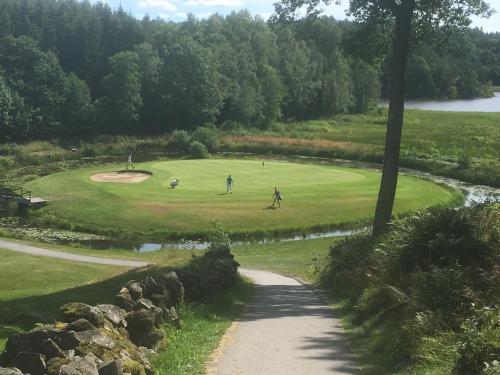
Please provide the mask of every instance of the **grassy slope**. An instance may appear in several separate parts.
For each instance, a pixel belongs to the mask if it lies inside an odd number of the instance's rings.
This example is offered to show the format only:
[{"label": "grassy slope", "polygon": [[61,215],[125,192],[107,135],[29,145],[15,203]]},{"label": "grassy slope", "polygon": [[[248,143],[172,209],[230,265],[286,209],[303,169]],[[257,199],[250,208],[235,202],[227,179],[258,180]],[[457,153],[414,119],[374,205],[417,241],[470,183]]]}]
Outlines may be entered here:
[{"label": "grassy slope", "polygon": [[124,268],[87,264],[77,264],[70,262],[21,254],[0,249],[0,256],[2,260],[0,267],[0,350],[8,336],[16,331],[30,328],[39,318],[54,313],[59,306],[66,302],[77,300],[84,301],[104,301],[116,292],[116,288],[109,290],[94,287],[108,278],[116,276],[126,270]]},{"label": "grassy slope", "polygon": [[[82,169],[50,175],[36,180],[26,186],[37,194],[53,199],[48,208],[44,209],[87,229],[120,229],[130,232],[166,231],[171,232],[197,232],[211,230],[213,220],[219,219],[228,231],[249,231],[307,227],[318,224],[335,224],[355,221],[368,218],[372,215],[379,183],[379,174],[374,171],[302,164],[267,162],[264,168],[259,161],[229,160],[216,160],[175,161],[142,163],[137,167],[150,170],[155,174],[150,179],[138,184],[93,183],[88,177],[98,172],[114,170],[116,165]],[[453,198],[454,193],[428,182],[410,177],[400,177],[395,211],[402,212],[446,202]],[[283,206],[280,210],[265,209],[271,203],[272,186],[279,186],[284,194]],[[235,178],[234,194],[225,195],[225,178],[231,172]],[[179,188],[172,190],[167,187],[171,178],[182,179]]]},{"label": "grassy slope", "polygon": [[327,254],[331,244],[339,239],[334,238],[324,238],[318,239],[261,244],[253,244],[234,247],[231,252],[235,254],[236,260],[244,267],[252,268],[271,271],[298,277],[304,281],[311,282],[314,280],[314,274],[313,259],[316,257],[321,257]]},{"label": "grassy slope", "polygon": [[[402,153],[423,156],[439,155],[451,158],[458,158],[466,152],[477,158],[497,160],[500,147],[500,113],[480,113],[446,112],[411,110],[406,110],[404,123],[402,143]],[[286,126],[287,131],[296,135],[300,134],[305,137],[348,142],[373,146],[380,150],[384,143],[386,115],[352,115],[340,116],[331,120],[322,120],[288,124]]]}]

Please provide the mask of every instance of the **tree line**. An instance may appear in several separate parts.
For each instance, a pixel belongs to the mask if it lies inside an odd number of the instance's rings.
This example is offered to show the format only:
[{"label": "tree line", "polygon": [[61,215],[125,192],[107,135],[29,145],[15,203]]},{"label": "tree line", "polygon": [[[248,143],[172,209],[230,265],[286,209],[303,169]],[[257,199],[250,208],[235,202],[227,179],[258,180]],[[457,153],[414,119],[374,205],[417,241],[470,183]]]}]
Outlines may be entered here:
[{"label": "tree line", "polygon": [[[291,22],[267,21],[243,11],[226,16],[214,15],[204,21],[191,16],[184,22],[176,23],[146,17],[139,21],[121,8],[113,10],[107,4],[72,0],[3,0],[0,12],[0,142],[59,136],[88,136],[105,133],[151,134],[179,129],[193,129],[204,124],[214,124],[226,128],[237,126],[264,128],[276,120],[316,118],[351,112],[365,112],[387,93],[388,74],[385,61],[388,54],[382,31],[372,32],[363,25],[326,17],[311,16]],[[407,94],[416,97],[475,97],[491,94],[490,84],[500,85],[500,35],[474,30],[454,37],[454,42],[436,49],[440,41],[414,49],[409,61]]]}]

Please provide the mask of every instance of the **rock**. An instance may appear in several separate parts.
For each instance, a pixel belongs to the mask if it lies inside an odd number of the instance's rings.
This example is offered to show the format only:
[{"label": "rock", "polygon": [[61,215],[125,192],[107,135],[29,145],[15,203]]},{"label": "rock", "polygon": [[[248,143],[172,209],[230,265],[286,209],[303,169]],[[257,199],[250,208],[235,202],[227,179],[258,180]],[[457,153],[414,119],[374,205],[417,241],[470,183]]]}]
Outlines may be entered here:
[{"label": "rock", "polygon": [[91,331],[84,331],[76,333],[76,335],[81,344],[85,345],[98,346],[102,348],[109,349],[114,349],[115,345],[114,341],[109,337],[104,334],[99,330],[93,330]]},{"label": "rock", "polygon": [[59,375],[99,375],[96,365],[92,359],[79,357],[75,357],[67,364],[61,366],[60,370]]},{"label": "rock", "polygon": [[19,369],[15,368],[6,368],[0,367],[0,375],[23,375],[23,374]]},{"label": "rock", "polygon": [[138,284],[140,283],[133,281],[131,281],[126,284],[126,288],[127,288],[133,300],[137,300],[143,297],[143,290],[141,284]]},{"label": "rock", "polygon": [[172,305],[170,295],[167,289],[161,294],[153,294],[150,296],[151,300],[154,304],[155,305],[161,308],[167,308],[171,306]]},{"label": "rock", "polygon": [[46,327],[41,328],[27,333],[17,334],[10,337],[7,342],[5,351],[7,356],[11,360],[13,360],[17,353],[24,352],[43,353],[44,348],[47,344],[47,340],[50,339],[62,350],[68,350],[73,349],[81,343],[77,338],[75,332],[71,331],[61,331],[54,328]]},{"label": "rock", "polygon": [[181,329],[181,323],[177,313],[175,307],[171,306],[167,311],[167,316],[169,321],[175,328],[180,329]]},{"label": "rock", "polygon": [[80,342],[76,335],[75,331],[53,331],[49,333],[50,338],[63,350],[70,350],[76,348]]},{"label": "rock", "polygon": [[122,336],[128,339],[129,339],[129,335],[127,329],[123,327],[121,327],[117,329],[118,333]]},{"label": "rock", "polygon": [[46,355],[44,356],[48,359],[58,357],[62,358],[66,357],[66,355],[61,349],[51,338],[47,338],[44,342],[41,348],[41,354]]},{"label": "rock", "polygon": [[136,303],[133,301],[131,296],[127,288],[122,288],[119,293],[115,297],[115,303],[120,307],[126,311],[128,312],[133,310],[136,306]]},{"label": "rock", "polygon": [[64,358],[59,358],[55,357],[47,361],[47,369],[46,371],[48,375],[58,375],[60,370],[61,366],[68,364],[72,360],[68,357]]},{"label": "rock", "polygon": [[148,299],[142,298],[136,301],[138,303],[138,307],[142,307],[150,310],[157,306],[150,300]]},{"label": "rock", "polygon": [[22,352],[18,353],[13,362],[13,365],[24,373],[32,375],[41,375],[45,374],[46,370],[46,365],[45,358],[41,353]]},{"label": "rock", "polygon": [[107,304],[102,304],[96,306],[111,323],[116,327],[122,326],[126,327],[126,322],[124,318],[127,313],[125,310],[115,305]]},{"label": "rock", "polygon": [[125,318],[128,324],[127,328],[130,334],[131,330],[142,332],[149,332],[154,328],[156,320],[156,315],[153,311],[143,308],[142,308],[128,313]]},{"label": "rock", "polygon": [[123,373],[123,365],[121,360],[117,359],[116,360],[105,362],[102,363],[98,368],[99,375],[122,375]]},{"label": "rock", "polygon": [[150,349],[157,350],[161,341],[165,338],[165,334],[163,330],[157,329],[147,332],[129,331],[131,341],[138,346],[143,346]]},{"label": "rock", "polygon": [[97,308],[86,304],[80,303],[68,303],[61,307],[62,312],[67,322],[73,322],[81,318],[86,319],[96,327],[104,327],[106,324],[106,320],[103,313]]},{"label": "rock", "polygon": [[95,330],[96,328],[95,326],[86,319],[82,318],[80,318],[68,324],[66,327],[67,330],[78,332],[83,331],[91,330]]},{"label": "rock", "polygon": [[170,272],[160,275],[160,279],[162,284],[169,290],[171,305],[175,305],[182,301],[184,297],[184,288],[183,284],[180,280],[176,272],[170,270]]}]

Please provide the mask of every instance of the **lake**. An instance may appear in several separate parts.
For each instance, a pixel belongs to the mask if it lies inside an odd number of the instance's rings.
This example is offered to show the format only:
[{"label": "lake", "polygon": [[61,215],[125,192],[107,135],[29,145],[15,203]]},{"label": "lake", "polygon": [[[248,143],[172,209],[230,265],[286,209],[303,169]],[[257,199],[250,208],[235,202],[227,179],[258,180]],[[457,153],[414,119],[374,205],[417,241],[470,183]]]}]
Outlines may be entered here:
[{"label": "lake", "polygon": [[[405,109],[415,109],[439,111],[473,112],[500,112],[500,92],[495,92],[493,97],[489,98],[485,98],[465,100],[405,100]],[[383,107],[388,107],[388,100],[384,100],[379,103]]]}]

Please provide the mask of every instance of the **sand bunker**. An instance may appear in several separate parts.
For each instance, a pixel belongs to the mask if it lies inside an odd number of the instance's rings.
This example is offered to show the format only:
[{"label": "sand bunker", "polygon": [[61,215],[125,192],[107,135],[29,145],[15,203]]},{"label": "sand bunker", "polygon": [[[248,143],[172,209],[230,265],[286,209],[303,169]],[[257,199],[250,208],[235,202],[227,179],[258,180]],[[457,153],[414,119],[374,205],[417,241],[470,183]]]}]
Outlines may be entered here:
[{"label": "sand bunker", "polygon": [[151,172],[141,171],[119,171],[115,172],[111,172],[99,173],[94,175],[90,177],[91,180],[97,182],[125,183],[138,183],[143,181],[149,178],[152,174]]}]

